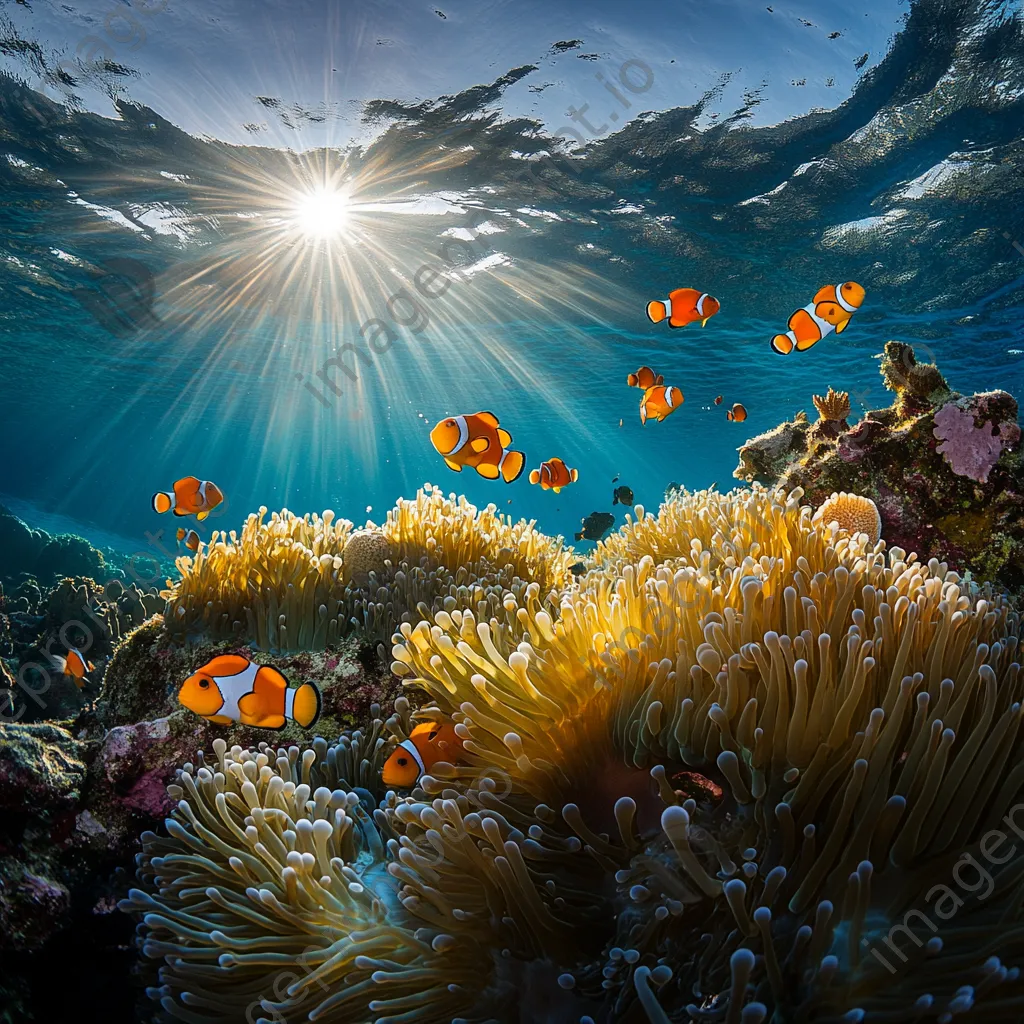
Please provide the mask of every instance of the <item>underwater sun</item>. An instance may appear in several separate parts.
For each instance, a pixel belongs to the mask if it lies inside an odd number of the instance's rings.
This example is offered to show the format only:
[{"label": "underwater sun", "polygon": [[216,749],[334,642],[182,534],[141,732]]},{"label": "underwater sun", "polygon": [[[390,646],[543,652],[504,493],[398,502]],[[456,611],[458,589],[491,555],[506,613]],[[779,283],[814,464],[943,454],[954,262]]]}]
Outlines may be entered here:
[{"label": "underwater sun", "polygon": [[296,204],[295,213],[295,226],[302,234],[312,238],[332,238],[342,234],[349,220],[350,202],[348,194],[343,190],[331,187],[321,187],[302,196]]}]

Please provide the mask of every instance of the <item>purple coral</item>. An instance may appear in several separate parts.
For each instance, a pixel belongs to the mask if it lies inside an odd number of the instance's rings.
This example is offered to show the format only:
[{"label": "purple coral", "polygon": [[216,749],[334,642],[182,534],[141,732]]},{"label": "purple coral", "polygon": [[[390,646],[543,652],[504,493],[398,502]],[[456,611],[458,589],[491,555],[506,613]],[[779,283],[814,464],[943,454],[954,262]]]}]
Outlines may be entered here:
[{"label": "purple coral", "polygon": [[986,421],[979,427],[975,425],[975,417],[972,411],[962,408],[957,402],[948,402],[934,414],[934,436],[943,442],[937,449],[956,474],[967,477],[981,483],[987,482],[989,473],[998,460],[1005,443],[1012,440],[998,427]]}]

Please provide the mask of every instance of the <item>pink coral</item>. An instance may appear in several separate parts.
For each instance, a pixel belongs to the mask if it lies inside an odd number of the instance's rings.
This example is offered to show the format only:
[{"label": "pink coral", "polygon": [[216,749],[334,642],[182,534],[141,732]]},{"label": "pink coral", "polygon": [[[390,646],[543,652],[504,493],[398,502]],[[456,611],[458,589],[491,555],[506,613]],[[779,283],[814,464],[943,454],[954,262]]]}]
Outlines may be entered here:
[{"label": "pink coral", "polygon": [[964,476],[981,483],[987,482],[989,473],[998,460],[1005,443],[1003,433],[990,422],[984,422],[981,427],[976,426],[974,413],[955,402],[948,402],[934,414],[934,436],[944,442],[936,448],[957,475]]}]

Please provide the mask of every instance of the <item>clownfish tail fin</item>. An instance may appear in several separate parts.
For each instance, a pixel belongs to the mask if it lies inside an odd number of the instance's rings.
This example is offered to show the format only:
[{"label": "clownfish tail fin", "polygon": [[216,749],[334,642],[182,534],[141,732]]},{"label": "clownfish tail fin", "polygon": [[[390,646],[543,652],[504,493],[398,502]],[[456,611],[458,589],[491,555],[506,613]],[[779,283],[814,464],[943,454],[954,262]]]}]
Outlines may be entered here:
[{"label": "clownfish tail fin", "polygon": [[579,476],[578,469],[571,469],[570,477],[572,482],[578,482]]},{"label": "clownfish tail fin", "polygon": [[321,698],[319,690],[314,684],[308,682],[301,685],[295,693],[292,714],[294,720],[301,728],[309,728],[318,720],[321,710]]},{"label": "clownfish tail fin", "polygon": [[652,301],[647,304],[646,311],[648,318],[654,323],[659,323],[665,319],[669,314],[666,303],[659,301]]},{"label": "clownfish tail fin", "polygon": [[154,511],[161,514],[165,513],[173,507],[174,501],[174,496],[173,492],[157,492],[152,499],[152,506]]},{"label": "clownfish tail fin", "polygon": [[522,474],[525,464],[525,457],[524,453],[517,451],[506,451],[499,465],[500,472],[503,480],[507,483],[512,483]]},{"label": "clownfish tail fin", "polygon": [[529,482],[532,484],[538,484],[540,480],[540,470],[532,470],[529,475]]},{"label": "clownfish tail fin", "polygon": [[636,373],[630,373],[627,377],[627,382],[628,386],[633,387],[638,386],[639,381],[638,377]]},{"label": "clownfish tail fin", "polygon": [[794,346],[792,341],[788,334],[777,334],[771,340],[771,348],[776,354],[787,355],[793,351]]}]

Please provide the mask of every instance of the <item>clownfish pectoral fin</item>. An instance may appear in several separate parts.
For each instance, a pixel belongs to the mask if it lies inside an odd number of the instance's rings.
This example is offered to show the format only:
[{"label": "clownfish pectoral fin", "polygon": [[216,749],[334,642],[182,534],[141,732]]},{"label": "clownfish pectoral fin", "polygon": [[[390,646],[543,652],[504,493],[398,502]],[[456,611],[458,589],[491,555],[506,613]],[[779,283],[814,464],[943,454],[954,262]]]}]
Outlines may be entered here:
[{"label": "clownfish pectoral fin", "polygon": [[704,326],[705,328],[707,323],[710,318],[706,318],[702,319],[701,323],[702,329]]},{"label": "clownfish pectoral fin", "polygon": [[498,427],[497,434],[499,442],[503,448],[505,448],[512,443],[512,437],[507,430]]},{"label": "clownfish pectoral fin", "polygon": [[491,426],[497,428],[499,423],[497,416],[491,412],[483,411],[476,414],[479,419]]},{"label": "clownfish pectoral fin", "polygon": [[493,464],[482,464],[476,467],[478,474],[487,479],[497,479],[499,475],[499,471],[497,466]]},{"label": "clownfish pectoral fin", "polygon": [[202,511],[197,513],[196,517],[199,522],[204,521],[209,515],[209,511]]},{"label": "clownfish pectoral fin", "polygon": [[538,484],[540,481],[540,470],[532,470],[529,475],[529,482],[534,485]]},{"label": "clownfish pectoral fin", "polygon": [[562,487],[558,486],[554,486],[552,489],[556,495],[560,493]]},{"label": "clownfish pectoral fin", "polygon": [[470,445],[472,451],[477,454],[481,454],[486,451],[489,446],[489,440],[485,437],[480,437],[473,440]]},{"label": "clownfish pectoral fin", "polygon": [[835,332],[838,334],[842,333],[846,328],[850,321],[848,317],[847,319],[841,320],[835,327]]},{"label": "clownfish pectoral fin", "polygon": [[645,403],[641,403],[639,410],[641,424],[645,426],[647,419],[647,411]]},{"label": "clownfish pectoral fin", "polygon": [[450,459],[446,458],[444,460],[448,468],[456,472],[462,472],[462,466]]}]

